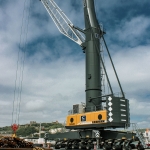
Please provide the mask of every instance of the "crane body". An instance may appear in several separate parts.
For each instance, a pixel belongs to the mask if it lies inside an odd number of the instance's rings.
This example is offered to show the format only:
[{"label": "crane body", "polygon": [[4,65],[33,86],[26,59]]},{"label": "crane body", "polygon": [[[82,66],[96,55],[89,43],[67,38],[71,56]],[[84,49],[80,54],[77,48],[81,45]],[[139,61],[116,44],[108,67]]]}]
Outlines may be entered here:
[{"label": "crane body", "polygon": [[[74,26],[72,23],[54,1],[55,0],[41,0],[41,1],[53,20],[60,32],[81,46],[85,55],[85,76],[86,80],[85,97],[85,105],[79,104],[73,105],[73,108],[69,112],[66,118],[66,123],[65,127],[70,130],[74,129],[77,131],[72,131],[68,132],[53,134],[46,134],[44,139],[69,139],[66,141],[57,142],[55,148],[76,149],[83,149],[87,148],[86,143],[91,146],[87,147],[93,148],[93,142],[86,142],[89,140],[96,141],[98,149],[100,146],[100,141],[102,144],[102,139],[112,139],[110,143],[115,143],[113,139],[123,139],[119,142],[124,142],[123,140],[129,138],[133,140],[134,133],[121,132],[117,131],[107,130],[104,129],[119,128],[126,128],[130,126],[129,100],[125,98],[119,81],[118,76],[116,76],[123,96],[117,97],[113,94],[113,92],[104,64],[101,54],[101,44],[100,40],[103,40],[107,49],[107,46],[103,36],[105,32],[102,29],[97,19],[95,11],[94,0],[83,0],[84,13],[85,29],[83,30],[79,28]],[[102,73],[101,69],[104,68],[109,85],[111,93],[106,95],[102,95]],[[103,142],[103,147],[113,147],[111,146],[107,142]]]}]

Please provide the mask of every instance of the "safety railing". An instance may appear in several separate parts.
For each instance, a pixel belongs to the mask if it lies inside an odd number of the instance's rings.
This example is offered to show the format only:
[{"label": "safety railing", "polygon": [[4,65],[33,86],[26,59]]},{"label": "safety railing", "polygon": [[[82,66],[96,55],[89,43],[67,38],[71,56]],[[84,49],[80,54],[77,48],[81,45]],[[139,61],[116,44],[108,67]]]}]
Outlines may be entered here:
[{"label": "safety railing", "polygon": [[136,133],[136,135],[139,139],[139,140],[145,149],[146,148],[148,147],[145,142],[145,139],[142,133],[141,131],[140,133],[140,129],[137,124],[138,123],[131,123],[130,125],[135,133]]},{"label": "safety railing", "polygon": [[97,106],[84,107],[77,109],[72,109],[68,111],[68,115],[74,114],[85,113],[86,112],[90,112],[102,110],[101,106],[99,105]]}]

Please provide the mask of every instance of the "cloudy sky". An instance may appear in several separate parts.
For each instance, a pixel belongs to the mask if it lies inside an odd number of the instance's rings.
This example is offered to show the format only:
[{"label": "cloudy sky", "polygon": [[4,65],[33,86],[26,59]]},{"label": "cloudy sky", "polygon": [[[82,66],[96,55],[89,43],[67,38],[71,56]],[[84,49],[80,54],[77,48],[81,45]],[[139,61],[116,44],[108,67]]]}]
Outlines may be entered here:
[{"label": "cloudy sky", "polygon": [[[16,120],[18,121],[16,115],[19,111],[18,106],[20,102],[19,124],[29,123],[30,121],[43,122],[50,122],[58,120],[60,122],[64,122],[69,109],[71,109],[73,104],[85,102],[85,55],[79,45],[78,45],[60,33],[40,1],[36,0],[0,0],[0,80],[0,127],[11,125]],[[150,128],[150,68],[149,66],[150,60],[150,1],[148,0],[140,1],[142,0],[112,0],[95,0],[96,11],[99,22],[102,25],[106,32],[105,39],[107,43],[125,94],[130,101],[131,123],[137,123],[141,128],[146,127]],[[74,25],[84,29],[83,10],[82,0],[56,0],[55,1],[65,13]],[[120,92],[118,86],[111,70],[111,66],[107,62],[107,57],[106,59],[107,69],[113,88],[115,92]]]}]

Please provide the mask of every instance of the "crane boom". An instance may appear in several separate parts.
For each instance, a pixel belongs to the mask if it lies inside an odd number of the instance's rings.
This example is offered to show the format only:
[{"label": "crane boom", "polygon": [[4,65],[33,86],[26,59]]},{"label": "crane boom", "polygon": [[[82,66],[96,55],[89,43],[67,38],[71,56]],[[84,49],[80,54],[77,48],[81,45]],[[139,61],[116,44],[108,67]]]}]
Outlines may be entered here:
[{"label": "crane boom", "polygon": [[85,40],[84,36],[81,35],[79,31],[76,28],[75,29],[73,24],[64,13],[58,6],[54,1],[55,0],[41,0],[41,1],[51,17],[56,25],[59,31],[66,36],[81,46],[82,46],[82,44]]}]

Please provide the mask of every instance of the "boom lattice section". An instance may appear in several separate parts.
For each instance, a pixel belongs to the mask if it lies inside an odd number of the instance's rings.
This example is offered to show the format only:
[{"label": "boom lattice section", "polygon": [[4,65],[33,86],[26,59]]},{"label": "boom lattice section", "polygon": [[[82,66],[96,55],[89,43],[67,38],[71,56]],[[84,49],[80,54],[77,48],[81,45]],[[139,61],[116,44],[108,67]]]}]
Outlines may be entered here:
[{"label": "boom lattice section", "polygon": [[54,1],[55,0],[41,0],[41,1],[51,17],[56,25],[60,32],[81,46],[84,41],[84,38],[77,29],[74,28],[72,23],[63,12]]}]

